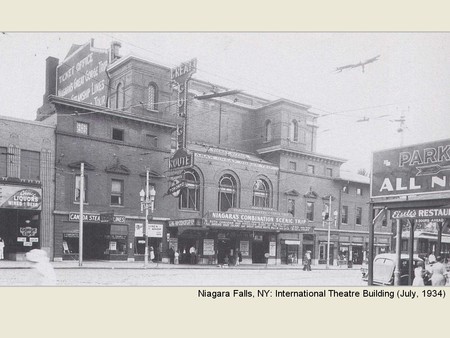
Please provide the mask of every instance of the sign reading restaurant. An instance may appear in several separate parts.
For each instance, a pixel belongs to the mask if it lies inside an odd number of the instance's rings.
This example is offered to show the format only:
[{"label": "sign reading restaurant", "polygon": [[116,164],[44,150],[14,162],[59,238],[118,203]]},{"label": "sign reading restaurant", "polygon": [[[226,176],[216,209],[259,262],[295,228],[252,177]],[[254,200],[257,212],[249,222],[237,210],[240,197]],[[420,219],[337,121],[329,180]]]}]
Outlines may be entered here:
[{"label": "sign reading restaurant", "polygon": [[222,212],[213,212],[209,211],[206,215],[202,223],[207,226],[226,228],[257,229],[289,231],[307,232],[311,231],[312,227],[306,224],[308,220],[291,217],[263,215],[244,213]]},{"label": "sign reading restaurant", "polygon": [[443,218],[450,218],[450,207],[440,207],[436,208],[421,208],[399,209],[391,210],[391,217],[394,219],[435,219],[438,221],[442,221]]},{"label": "sign reading restaurant", "polygon": [[450,189],[450,139],[399,148],[374,152],[371,183],[371,198],[411,195],[448,192]]}]

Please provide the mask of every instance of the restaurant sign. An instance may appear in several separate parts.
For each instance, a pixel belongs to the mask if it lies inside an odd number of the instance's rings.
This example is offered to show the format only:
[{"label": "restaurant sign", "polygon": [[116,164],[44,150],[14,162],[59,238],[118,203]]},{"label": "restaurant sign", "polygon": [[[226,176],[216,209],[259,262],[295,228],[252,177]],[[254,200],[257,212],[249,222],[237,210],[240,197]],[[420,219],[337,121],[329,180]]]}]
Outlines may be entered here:
[{"label": "restaurant sign", "polygon": [[380,197],[385,197],[409,195],[414,195],[446,192],[450,191],[450,139],[432,142],[410,146],[388,150],[379,151],[373,153],[373,160],[371,184],[371,197],[375,198]]},{"label": "restaurant sign", "polygon": [[0,185],[0,208],[15,209],[41,210],[42,206],[42,189],[38,188],[26,188],[18,186]]},{"label": "restaurant sign", "polygon": [[432,221],[436,221],[438,222],[445,218],[450,218],[450,207],[440,207],[436,208],[417,208],[401,209],[397,209],[391,210],[391,217],[394,219],[429,219]]},{"label": "restaurant sign", "polygon": [[272,230],[303,232],[308,232],[312,230],[311,226],[307,225],[307,220],[291,217],[276,216],[244,213],[218,212],[208,212],[203,220],[204,225],[213,227],[241,229]]}]

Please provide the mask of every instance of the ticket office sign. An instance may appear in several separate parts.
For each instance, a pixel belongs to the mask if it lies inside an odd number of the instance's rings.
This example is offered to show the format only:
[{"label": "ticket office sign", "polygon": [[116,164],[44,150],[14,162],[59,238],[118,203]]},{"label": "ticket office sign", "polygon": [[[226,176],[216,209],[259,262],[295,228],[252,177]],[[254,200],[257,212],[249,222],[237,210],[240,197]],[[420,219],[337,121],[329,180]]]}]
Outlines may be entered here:
[{"label": "ticket office sign", "polygon": [[371,198],[413,195],[448,192],[450,191],[450,139],[445,140],[421,144],[399,148],[375,152],[373,154],[373,160],[371,184]]}]

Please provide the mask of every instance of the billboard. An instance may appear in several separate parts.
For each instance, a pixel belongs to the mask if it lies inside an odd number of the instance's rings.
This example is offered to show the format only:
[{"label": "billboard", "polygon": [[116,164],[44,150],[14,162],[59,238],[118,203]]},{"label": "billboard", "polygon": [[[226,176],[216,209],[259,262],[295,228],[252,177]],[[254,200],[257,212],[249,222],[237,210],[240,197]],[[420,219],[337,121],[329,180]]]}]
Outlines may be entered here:
[{"label": "billboard", "polygon": [[106,70],[108,63],[108,52],[105,50],[94,48],[88,43],[82,46],[60,64],[57,68],[57,96],[58,96],[85,103],[101,106],[107,106],[107,94],[108,80]]},{"label": "billboard", "polygon": [[440,193],[450,191],[450,139],[420,144],[399,148],[374,152],[372,160],[371,198]]}]

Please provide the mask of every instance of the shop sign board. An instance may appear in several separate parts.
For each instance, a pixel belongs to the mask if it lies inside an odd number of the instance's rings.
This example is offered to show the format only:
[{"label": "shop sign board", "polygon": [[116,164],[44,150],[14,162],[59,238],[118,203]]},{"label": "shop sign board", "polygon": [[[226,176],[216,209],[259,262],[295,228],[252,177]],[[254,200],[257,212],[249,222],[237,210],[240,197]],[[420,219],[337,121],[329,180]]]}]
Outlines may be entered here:
[{"label": "shop sign board", "polygon": [[248,256],[249,254],[249,241],[240,241],[240,251],[243,257],[244,256]]},{"label": "shop sign board", "polygon": [[189,152],[185,149],[178,149],[174,154],[169,160],[169,170],[173,170],[181,168],[192,167],[194,163],[194,157],[192,153],[187,153]]},{"label": "shop sign board", "polygon": [[197,68],[197,60],[195,58],[187,62],[183,63],[176,67],[171,70],[171,81],[175,84],[175,88],[178,93],[177,106],[178,104],[178,115],[181,117],[186,117],[187,111],[188,87],[188,83],[192,75],[196,72]]},{"label": "shop sign board", "polygon": [[135,237],[143,237],[144,235],[143,230],[144,226],[143,223],[135,223]]},{"label": "shop sign board", "polygon": [[200,219],[198,219],[192,218],[194,219],[189,219],[175,220],[169,221],[169,227],[184,227],[195,226],[200,225]]},{"label": "shop sign board", "polygon": [[94,48],[88,43],[81,47],[73,54],[64,60],[57,68],[57,95],[62,97],[81,102],[105,107],[107,104],[107,98],[108,78],[106,73],[106,69],[108,65],[108,52]]},{"label": "shop sign board", "polygon": [[9,185],[0,185],[0,208],[15,209],[38,210],[42,210],[42,189],[38,188],[34,188],[24,187]]},{"label": "shop sign board", "polygon": [[177,179],[176,179],[172,181],[172,183],[167,192],[167,195],[171,194],[172,196],[177,197],[179,196],[180,192],[180,190],[186,186],[186,185],[185,181],[181,181]]},{"label": "shop sign board", "polygon": [[438,207],[436,208],[417,208],[401,209],[397,209],[391,210],[391,217],[394,219],[428,219],[438,221],[443,221],[444,218],[450,218],[450,207]]},{"label": "shop sign board", "polygon": [[214,243],[214,239],[204,239],[203,242],[203,255],[213,255],[215,254]]},{"label": "shop sign board", "polygon": [[211,211],[206,213],[203,223],[206,226],[235,229],[268,230],[273,230],[303,232],[307,232],[311,231],[312,227],[308,225],[306,220],[292,217],[275,216],[255,214],[243,213],[219,212],[213,212]]},{"label": "shop sign board", "polygon": [[272,257],[276,256],[276,242],[269,242],[269,255]]},{"label": "shop sign board", "polygon": [[[102,223],[101,220],[101,214],[87,213],[83,213],[83,221],[91,223]],[[69,215],[69,221],[75,222],[79,222],[80,217],[79,213],[74,212],[70,212]],[[125,223],[126,219],[125,216],[113,216],[112,223]]]},{"label": "shop sign board", "polygon": [[113,223],[114,221],[114,211],[110,211],[112,212],[106,212],[100,213],[100,223]]},{"label": "shop sign board", "polygon": [[432,194],[446,192],[450,192],[450,139],[444,140],[381,151],[374,152],[372,161],[371,194],[371,198],[413,195]]},{"label": "shop sign board", "polygon": [[163,225],[161,224],[148,224],[147,231],[147,233],[148,237],[157,238],[162,238],[163,236]]}]

